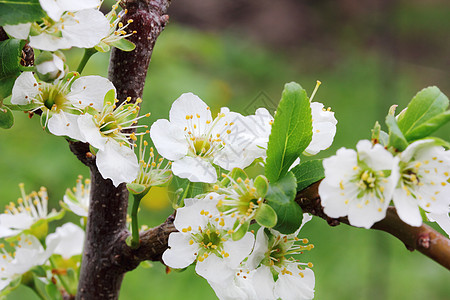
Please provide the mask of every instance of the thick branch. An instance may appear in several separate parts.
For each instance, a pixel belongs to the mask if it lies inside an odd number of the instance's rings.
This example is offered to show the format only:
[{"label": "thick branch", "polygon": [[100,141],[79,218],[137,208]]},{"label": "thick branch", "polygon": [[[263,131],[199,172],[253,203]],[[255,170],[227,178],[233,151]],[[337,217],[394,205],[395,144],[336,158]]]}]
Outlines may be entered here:
[{"label": "thick branch", "polygon": [[[85,164],[91,168],[91,197],[79,284],[76,298],[88,300],[101,299],[118,299],[119,292],[124,273],[139,265],[130,260],[124,265],[120,263],[121,255],[116,251],[119,247],[129,254],[130,250],[123,241],[128,234],[126,227],[126,218],[128,203],[128,192],[124,183],[115,188],[111,180],[105,180],[100,174],[87,144],[78,142],[69,144],[71,151]],[[129,96],[134,100],[142,95],[149,62],[156,39],[163,29],[168,18],[165,14],[169,4],[170,0],[127,0],[124,8],[128,11],[124,18],[123,23],[130,19],[134,20],[127,29],[136,32],[129,39],[136,44],[136,50],[129,52],[123,52],[117,49],[112,49],[110,65],[109,77],[117,89],[117,98],[122,102]]]}]

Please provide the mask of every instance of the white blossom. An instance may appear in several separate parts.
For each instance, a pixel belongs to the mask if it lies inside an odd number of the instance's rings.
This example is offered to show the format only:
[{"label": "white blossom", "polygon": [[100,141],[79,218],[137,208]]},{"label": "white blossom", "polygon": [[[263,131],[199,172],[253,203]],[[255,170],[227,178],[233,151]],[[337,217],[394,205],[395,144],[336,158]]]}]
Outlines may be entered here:
[{"label": "white blossom", "polygon": [[239,138],[241,132],[249,129],[241,127],[244,123],[240,114],[232,112],[223,107],[217,117],[213,120],[209,107],[198,97],[190,92],[180,96],[173,104],[170,111],[169,120],[162,119],[155,121],[150,130],[151,137],[159,154],[165,158],[173,161],[172,168],[173,173],[179,177],[186,178],[193,182],[200,182],[213,183],[217,181],[217,174],[214,165],[230,170],[236,167],[244,168],[252,163],[245,160],[242,154],[246,145],[245,139]]},{"label": "white blossom", "polygon": [[135,180],[139,170],[139,166],[137,158],[132,148],[136,145],[129,140],[135,141],[138,139],[134,130],[142,127],[147,128],[147,125],[136,125],[137,121],[141,118],[150,116],[150,114],[138,117],[139,109],[139,103],[143,101],[139,98],[136,103],[130,103],[131,98],[128,98],[118,106],[115,106],[118,102],[114,94],[113,100],[106,102],[99,113],[93,115],[89,114],[81,115],[78,119],[78,125],[84,141],[98,149],[96,156],[96,164],[103,178],[110,178],[115,186],[125,182],[131,182]]},{"label": "white blossom", "polygon": [[450,192],[450,161],[447,150],[440,146],[436,146],[434,140],[421,140],[413,143],[406,148],[400,155],[400,178],[399,183],[394,192],[393,201],[399,216],[402,220],[412,226],[420,226],[422,223],[422,218],[420,212],[419,207],[427,212],[435,214],[448,214],[449,210],[450,200],[449,196]]},{"label": "white blossom", "polygon": [[24,72],[15,81],[12,91],[11,103],[21,105],[34,104],[35,108],[30,111],[41,109],[44,113],[44,124],[52,134],[60,136],[68,136],[71,138],[85,142],[78,125],[77,121],[81,112],[87,107],[92,107],[98,110],[102,109],[105,96],[108,91],[115,90],[114,86],[108,79],[98,76],[85,76],[81,77],[75,76],[67,80],[60,80],[55,84],[51,84],[43,82],[37,82],[32,72]]},{"label": "white blossom", "polygon": [[211,282],[223,282],[232,276],[235,268],[239,266],[243,259],[251,252],[254,241],[254,236],[249,231],[244,237],[237,241],[233,241],[231,237],[233,221],[225,216],[221,216],[216,207],[217,203],[217,194],[211,193],[204,198],[196,201],[188,200],[185,207],[177,209],[174,225],[179,232],[175,232],[170,234],[168,242],[169,248],[164,252],[162,257],[165,264],[173,268],[185,268],[196,261],[195,271],[201,276]]},{"label": "white blossom", "polygon": [[[29,38],[29,45],[34,48],[42,50],[53,51],[60,49],[65,49],[73,47],[86,48],[91,48],[98,44],[102,38],[108,35],[109,29],[109,23],[105,16],[101,12],[96,9],[84,9],[71,12],[65,12],[61,17],[54,20],[43,19],[43,23],[30,23],[14,25],[5,25],[4,28],[7,33],[12,36],[19,39],[24,39]],[[58,11],[49,10],[49,15],[53,15],[55,18],[61,13]],[[76,3],[84,1],[62,1],[66,3]],[[76,5],[71,5],[74,9]],[[48,0],[49,3],[54,1]],[[29,34],[33,31],[33,35]]]},{"label": "white blossom", "polygon": [[23,234],[17,238],[18,241],[17,245],[13,244],[14,252],[10,253],[4,249],[4,244],[0,244],[0,251],[3,255],[0,255],[0,290],[3,290],[10,282],[19,277],[35,266],[44,264],[51,255],[54,249],[50,246],[45,250],[35,236]]},{"label": "white blossom", "polygon": [[85,179],[84,185],[82,179],[84,178],[80,175],[76,182],[76,186],[71,190],[67,189],[63,199],[64,202],[72,212],[79,216],[86,217],[88,216],[88,212],[90,200],[90,187],[91,183],[90,179]]},{"label": "white blossom", "polygon": [[362,227],[369,228],[376,222],[379,221],[385,217],[386,211],[399,178],[399,169],[398,165],[399,159],[386,150],[379,144],[372,146],[371,142],[367,140],[363,140],[357,143],[357,152],[353,150],[342,148],[337,151],[336,155],[323,160],[323,164],[325,171],[325,178],[321,183],[319,187],[319,192],[324,211],[329,217],[335,218],[347,216],[351,225]]},{"label": "white blossom", "polygon": [[426,214],[429,220],[433,222],[436,222],[444,231],[450,238],[450,217],[449,213],[440,214],[432,213],[428,213]]},{"label": "white blossom", "polygon": [[[25,230],[31,229],[33,225],[42,220],[48,220],[56,217],[60,214],[54,210],[48,213],[48,197],[46,188],[42,187],[38,192],[33,192],[27,196],[24,190],[24,185],[20,183],[20,186],[22,197],[18,199],[17,204],[11,202],[7,205],[4,213],[0,215],[0,237],[10,237],[19,234]],[[46,232],[42,233],[46,235]]]}]

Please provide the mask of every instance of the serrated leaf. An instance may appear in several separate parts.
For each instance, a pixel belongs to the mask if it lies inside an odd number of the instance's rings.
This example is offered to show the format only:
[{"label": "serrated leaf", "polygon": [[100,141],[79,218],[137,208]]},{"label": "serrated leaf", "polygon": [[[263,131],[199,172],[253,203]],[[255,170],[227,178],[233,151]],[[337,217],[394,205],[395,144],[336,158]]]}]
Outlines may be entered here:
[{"label": "serrated leaf", "polygon": [[302,163],[298,165],[291,170],[295,176],[297,181],[297,191],[301,191],[312,184],[324,178],[325,177],[324,170],[322,163],[322,160],[311,160]]},{"label": "serrated leaf", "polygon": [[388,146],[391,146],[400,151],[403,151],[408,145],[408,143],[402,132],[399,128],[396,120],[394,116],[389,114],[386,118],[386,125],[388,126],[389,130],[389,135]]},{"label": "serrated leaf", "polygon": [[256,212],[255,219],[258,224],[267,228],[271,228],[275,226],[277,223],[277,215],[273,208],[270,205],[262,203]]},{"label": "serrated leaf", "polygon": [[134,50],[136,46],[135,45],[134,43],[128,40],[124,39],[120,39],[109,44],[123,51],[130,51]]},{"label": "serrated leaf", "polygon": [[4,106],[3,106],[1,107],[0,108],[0,128],[7,129],[8,129],[12,127],[14,123],[14,117],[11,111],[8,107]]},{"label": "serrated leaf", "polygon": [[296,178],[292,172],[288,172],[285,176],[281,178],[276,182],[269,183],[269,188],[266,197],[267,204],[268,204],[273,208],[277,215],[277,225],[273,228],[284,234],[290,234],[296,231],[301,225],[303,215],[302,210],[299,205],[295,202],[295,198],[297,190]]},{"label": "serrated leaf", "polygon": [[407,140],[412,141],[427,137],[428,136],[444,125],[448,122],[450,121],[450,110],[449,110],[437,115],[411,130],[408,135],[408,136],[405,137]]},{"label": "serrated leaf", "polygon": [[47,15],[41,7],[38,0],[2,0],[0,3],[0,26],[7,25],[5,24],[12,25],[23,23],[28,23],[39,20]]},{"label": "serrated leaf", "polygon": [[413,134],[416,130],[419,127],[426,123],[433,118],[445,111],[449,105],[449,100],[437,87],[433,86],[424,89],[417,93],[408,105],[406,110],[398,122],[398,126],[407,140],[410,141],[417,139],[418,133]]},{"label": "serrated leaf", "polygon": [[274,182],[285,175],[292,164],[306,148],[312,140],[312,119],[310,103],[305,90],[297,83],[292,82],[285,85],[280,102],[278,106],[268,143],[267,156],[265,171],[266,176],[268,180]]}]

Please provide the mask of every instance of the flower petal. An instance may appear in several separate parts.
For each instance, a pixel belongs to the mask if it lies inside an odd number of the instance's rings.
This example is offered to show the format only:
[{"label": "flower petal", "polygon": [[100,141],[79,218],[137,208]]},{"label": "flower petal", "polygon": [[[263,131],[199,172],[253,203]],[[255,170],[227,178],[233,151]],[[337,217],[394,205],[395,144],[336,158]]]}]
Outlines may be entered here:
[{"label": "flower petal", "polygon": [[80,140],[78,141],[86,142],[79,128],[78,123],[78,118],[81,116],[68,113],[61,111],[52,115],[48,122],[47,127],[51,133],[57,136],[67,136],[73,139]]},{"label": "flower petal", "polygon": [[163,261],[168,267],[179,269],[187,267],[195,261],[196,257],[194,253],[198,250],[196,244],[190,245],[189,242],[191,239],[190,235],[185,234],[178,232],[174,232],[169,235],[168,244],[170,248],[165,251],[162,256]]},{"label": "flower petal", "polygon": [[29,34],[32,23],[20,23],[22,24],[12,25],[3,25],[3,28],[7,34],[17,39],[27,39]]},{"label": "flower petal", "polygon": [[196,273],[211,282],[221,282],[231,278],[234,274],[234,270],[228,267],[224,260],[215,255],[216,254],[211,254],[202,261],[197,261],[195,269]]},{"label": "flower petal", "polygon": [[85,115],[80,115],[77,122],[81,133],[83,136],[83,140],[87,142],[96,148],[100,150],[104,150],[107,142],[109,138],[102,136],[99,129],[96,125],[93,120],[93,116],[89,114],[83,114]]},{"label": "flower petal", "polygon": [[172,170],[173,174],[182,178],[186,178],[193,182],[215,183],[217,180],[217,176],[216,169],[208,162],[198,157],[191,157],[187,156],[179,160],[174,161],[172,164]]},{"label": "flower petal", "polygon": [[104,150],[99,150],[97,154],[96,163],[102,177],[111,179],[116,188],[120,183],[127,182],[132,182],[137,176],[139,168],[137,158],[133,150],[124,145],[121,145],[114,141],[109,140],[105,145]]},{"label": "flower petal", "polygon": [[241,239],[236,241],[229,240],[223,243],[225,253],[226,251],[230,255],[224,259],[228,265],[232,268],[237,268],[244,258],[248,256],[252,250],[255,240],[254,234],[247,232]]},{"label": "flower petal", "polygon": [[37,82],[32,72],[23,72],[16,80],[13,87],[12,91],[11,102],[12,104],[21,105],[25,105],[31,103],[31,99],[38,95],[39,91]]},{"label": "flower petal", "polygon": [[168,120],[163,119],[159,119],[151,126],[150,131],[150,135],[153,142],[159,154],[165,158],[171,160],[177,160],[181,158],[187,154],[188,150],[188,144],[185,137],[184,132],[177,127],[172,125]]},{"label": "flower petal", "polygon": [[401,220],[408,224],[412,226],[416,226],[417,227],[422,225],[422,219],[419,208],[415,199],[411,195],[407,195],[407,192],[401,188],[397,188],[394,193],[393,200],[397,213]]},{"label": "flower petal", "polygon": [[[296,266],[296,264],[290,264],[287,269],[293,274],[279,274],[278,279],[275,284],[275,292],[276,296],[284,300],[291,300],[314,299],[314,290],[315,280],[313,271],[307,268],[303,270],[299,270]],[[300,274],[301,272],[302,276]]]},{"label": "flower petal", "polygon": [[56,229],[55,233],[49,234],[46,239],[46,245],[50,246],[51,245],[56,244],[53,253],[62,255],[63,258],[68,259],[73,256],[81,254],[82,252],[85,234],[83,230],[78,226],[69,222]]},{"label": "flower petal", "polygon": [[[206,121],[212,121],[211,113],[206,103],[202,101],[199,97],[191,93],[183,93],[178,99],[174,101],[170,110],[169,117],[170,122],[175,126],[179,127],[183,130],[187,126],[188,122],[195,124],[199,133],[205,133],[207,126]],[[186,116],[192,116],[191,120],[187,120]]]},{"label": "flower petal", "polygon": [[67,98],[76,107],[83,109],[88,106],[92,107],[99,111],[101,111],[103,107],[104,100],[106,93],[112,89],[115,93],[117,91],[111,81],[106,78],[99,76],[91,75],[93,76],[84,76],[79,78],[74,81],[71,87],[71,91],[68,93]]}]

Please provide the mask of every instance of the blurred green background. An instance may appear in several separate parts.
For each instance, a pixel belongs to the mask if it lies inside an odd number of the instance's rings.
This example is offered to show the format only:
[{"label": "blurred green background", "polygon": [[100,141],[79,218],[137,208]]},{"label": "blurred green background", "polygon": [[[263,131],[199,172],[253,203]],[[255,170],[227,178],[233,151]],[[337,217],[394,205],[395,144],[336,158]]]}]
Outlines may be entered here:
[{"label": "blurred green background", "polygon": [[[339,122],[335,142],[331,148],[320,153],[319,157],[331,156],[340,147],[354,148],[358,140],[370,137],[370,130],[376,120],[382,121],[390,105],[397,103],[402,110],[416,92],[429,85],[437,85],[445,94],[450,95],[449,68],[450,38],[450,7],[447,1],[288,1],[206,1],[185,0],[172,2],[171,21],[158,40],[153,54],[143,98],[143,112],[151,111],[148,125],[160,118],[167,118],[171,103],[183,92],[194,92],[216,111],[222,106],[227,106],[232,110],[251,115],[258,106],[276,107],[285,82],[296,81],[311,93],[317,79],[323,83],[314,99],[332,107]],[[350,227],[343,225],[331,228],[323,220],[315,218],[305,226],[300,235],[309,239],[316,247],[299,259],[313,262],[316,279],[316,299],[450,299],[450,272],[419,253],[407,251],[400,241],[384,233]],[[18,182],[24,182],[27,191],[36,190],[42,185],[48,188],[52,208],[56,207],[66,188],[74,185],[78,174],[89,176],[88,171],[70,152],[66,140],[42,132],[37,116],[29,120],[26,114],[17,113],[14,128],[0,132],[0,201],[5,204],[19,197]],[[163,264],[153,263],[151,268],[141,267],[125,276],[120,299],[216,299],[205,280],[196,275],[192,267],[183,273],[172,272],[166,275]],[[158,225],[172,212],[169,202],[160,196],[145,202],[140,213],[141,220],[150,226]],[[95,54],[83,73],[107,76],[108,54]],[[73,71],[81,57],[83,50],[73,49],[67,52],[68,63]],[[36,299],[28,289],[20,288],[7,299]],[[449,126],[436,133],[439,137],[449,138]],[[68,216],[67,220],[77,222],[78,217]]]}]

